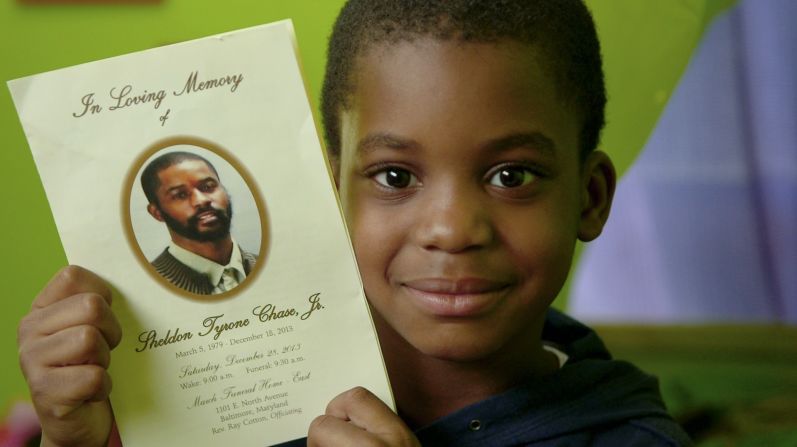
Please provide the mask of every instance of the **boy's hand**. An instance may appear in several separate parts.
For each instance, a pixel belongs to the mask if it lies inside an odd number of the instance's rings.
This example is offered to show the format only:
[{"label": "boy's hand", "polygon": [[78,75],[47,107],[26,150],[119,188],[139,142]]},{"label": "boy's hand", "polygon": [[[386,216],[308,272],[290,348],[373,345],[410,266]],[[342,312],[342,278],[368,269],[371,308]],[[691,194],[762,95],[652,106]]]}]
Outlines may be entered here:
[{"label": "boy's hand", "polygon": [[420,447],[420,443],[402,420],[387,406],[369,391],[361,387],[357,387],[343,393],[332,400],[327,407],[325,415],[317,417],[310,425],[307,443],[308,447],[361,446],[389,446]]},{"label": "boy's hand", "polygon": [[112,382],[106,370],[110,361],[110,352],[120,341],[121,329],[110,308],[111,293],[107,285],[96,275],[80,267],[70,266],[58,272],[34,300],[31,311],[21,320],[18,330],[20,364],[31,392],[32,399],[42,425],[42,446],[103,446],[108,440],[113,418],[108,398]]}]

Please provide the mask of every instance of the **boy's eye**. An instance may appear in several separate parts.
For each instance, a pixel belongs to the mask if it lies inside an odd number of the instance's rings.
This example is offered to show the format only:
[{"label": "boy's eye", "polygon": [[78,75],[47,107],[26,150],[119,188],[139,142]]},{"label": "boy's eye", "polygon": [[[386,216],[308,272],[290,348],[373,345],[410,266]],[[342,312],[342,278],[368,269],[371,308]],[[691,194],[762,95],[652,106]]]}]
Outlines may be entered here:
[{"label": "boy's eye", "polygon": [[527,168],[520,166],[510,166],[506,167],[502,167],[490,176],[489,181],[490,185],[502,188],[514,188],[527,185],[536,179],[537,175]]},{"label": "boy's eye", "polygon": [[392,188],[401,189],[410,187],[417,184],[417,178],[407,170],[399,168],[391,167],[383,170],[377,173],[373,176],[374,180],[380,185]]}]

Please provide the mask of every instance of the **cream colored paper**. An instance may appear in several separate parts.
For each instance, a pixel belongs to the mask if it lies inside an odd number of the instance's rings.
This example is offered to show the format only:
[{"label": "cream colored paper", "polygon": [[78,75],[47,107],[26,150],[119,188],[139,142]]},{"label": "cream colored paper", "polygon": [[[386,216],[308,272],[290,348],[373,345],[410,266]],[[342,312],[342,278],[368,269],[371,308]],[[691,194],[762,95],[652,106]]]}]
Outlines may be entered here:
[{"label": "cream colored paper", "polygon": [[[308,103],[296,55],[292,24],[285,21],[63,69],[9,82],[9,86],[44,185],[69,262],[85,266],[108,280],[115,289],[114,308],[125,331],[121,345],[113,351],[111,400],[125,446],[264,446],[305,436],[309,424],[335,395],[356,385],[366,386],[392,407],[392,398],[353,256]],[[256,266],[242,284],[223,295],[195,296],[164,281],[147,263],[170,242],[165,226],[146,213],[146,203],[138,180],[141,168],[153,156],[177,149],[192,149],[213,163],[233,202],[232,235],[245,251],[259,253]]]}]

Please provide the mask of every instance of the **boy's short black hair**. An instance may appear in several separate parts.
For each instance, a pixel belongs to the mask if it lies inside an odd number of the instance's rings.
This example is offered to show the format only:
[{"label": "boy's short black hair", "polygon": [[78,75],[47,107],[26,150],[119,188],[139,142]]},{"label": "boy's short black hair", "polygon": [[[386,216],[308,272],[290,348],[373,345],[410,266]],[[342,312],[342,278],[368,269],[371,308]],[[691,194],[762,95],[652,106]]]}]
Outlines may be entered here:
[{"label": "boy's short black hair", "polygon": [[583,120],[579,139],[582,158],[597,147],[605,120],[604,113],[606,98],[599,42],[591,15],[581,0],[349,0],[341,10],[330,37],[326,70],[322,91],[321,106],[328,151],[334,156],[340,155],[340,112],[348,108],[350,96],[355,90],[353,75],[357,60],[370,46],[382,43],[390,44],[422,37],[431,37],[442,40],[454,39],[466,42],[493,42],[505,39],[533,45],[541,51],[544,65],[554,79],[559,97],[576,108]]}]

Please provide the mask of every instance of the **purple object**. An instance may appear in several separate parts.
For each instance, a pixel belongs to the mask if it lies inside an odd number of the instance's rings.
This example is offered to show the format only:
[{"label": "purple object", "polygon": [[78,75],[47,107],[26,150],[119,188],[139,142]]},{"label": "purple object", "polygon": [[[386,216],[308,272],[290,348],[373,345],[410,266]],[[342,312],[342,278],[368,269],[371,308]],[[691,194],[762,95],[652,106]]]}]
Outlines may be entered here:
[{"label": "purple object", "polygon": [[573,315],[588,321],[626,321],[685,322],[736,321],[797,323],[797,107],[797,28],[791,25],[797,14],[797,2],[786,0],[746,0],[721,15],[711,24],[645,148],[620,182],[609,224],[601,238],[587,246],[577,270],[568,309]]}]

